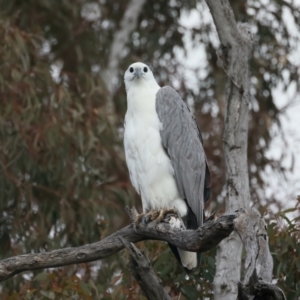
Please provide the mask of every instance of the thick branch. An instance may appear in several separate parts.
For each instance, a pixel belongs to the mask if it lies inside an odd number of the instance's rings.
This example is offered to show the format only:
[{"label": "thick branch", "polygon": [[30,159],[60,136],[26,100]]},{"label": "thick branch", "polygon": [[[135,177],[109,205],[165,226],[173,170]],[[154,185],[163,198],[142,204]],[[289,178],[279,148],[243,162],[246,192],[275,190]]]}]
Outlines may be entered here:
[{"label": "thick branch", "polygon": [[233,230],[233,221],[236,215],[225,215],[214,221],[210,220],[196,230],[196,231],[175,229],[166,223],[161,223],[157,225],[154,221],[145,226],[140,226],[137,228],[132,224],[123,228],[102,240],[98,242],[74,248],[67,248],[55,250],[44,253],[29,254],[21,255],[5,259],[0,262],[0,281],[3,281],[23,271],[50,268],[99,260],[111,256],[125,247],[120,240],[120,236],[127,241],[134,243],[149,239],[165,241],[181,249],[191,251],[204,252],[216,246],[219,242],[230,234]]},{"label": "thick branch", "polygon": [[271,282],[272,278],[273,264],[273,260],[269,249],[268,240],[268,235],[266,229],[266,224],[264,220],[256,209],[247,209],[249,210],[240,211],[241,214],[239,216],[235,221],[235,229],[238,233],[244,245],[246,253],[245,264],[245,274],[243,282],[244,284],[248,284],[251,276],[256,268],[257,277],[267,282]]},{"label": "thick branch", "polygon": [[236,232],[238,233],[244,245],[246,254],[245,261],[245,274],[243,283],[239,283],[238,290],[238,300],[244,300],[256,299],[259,300],[267,299],[280,300],[284,300],[285,296],[281,289],[272,284],[273,259],[269,249],[268,240],[267,228],[264,220],[256,209],[248,209],[246,210],[240,210],[238,218],[234,222]]},{"label": "thick branch", "polygon": [[135,245],[126,241],[125,239],[121,238],[121,240],[124,245],[130,253],[130,258],[129,267],[134,277],[138,282],[140,286],[149,300],[171,300],[168,294],[165,290],[159,278],[155,273],[152,268],[150,262],[148,258],[145,254],[135,247]]},{"label": "thick branch", "polygon": [[251,275],[249,284],[247,285],[242,284],[244,283],[239,283],[238,288],[238,300],[253,300],[251,299],[260,300],[264,300],[268,299],[273,300],[286,300],[286,298],[282,290],[275,285],[270,282],[267,282],[263,280],[259,280],[256,273],[255,269],[252,275]]}]

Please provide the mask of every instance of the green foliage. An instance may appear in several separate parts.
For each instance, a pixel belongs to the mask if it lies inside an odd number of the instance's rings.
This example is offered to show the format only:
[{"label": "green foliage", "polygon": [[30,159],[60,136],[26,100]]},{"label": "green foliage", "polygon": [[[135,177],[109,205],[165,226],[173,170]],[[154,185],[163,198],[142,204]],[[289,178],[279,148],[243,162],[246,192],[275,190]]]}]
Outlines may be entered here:
[{"label": "green foliage", "polygon": [[59,299],[76,299],[91,300],[95,297],[99,298],[99,293],[93,281],[90,281],[86,283],[82,282],[79,277],[75,276],[66,276],[57,272],[50,273],[46,272],[42,272],[35,276],[32,281],[25,283],[21,288],[19,293],[14,292],[9,295],[4,293],[2,296],[9,300],[20,299],[20,297],[25,300],[42,299],[48,299],[52,300]]},{"label": "green foliage", "polygon": [[[223,210],[225,171],[222,150],[222,136],[224,113],[224,88],[227,77],[217,63],[216,46],[212,38],[214,31],[210,24],[190,29],[193,46],[206,48],[207,64],[204,78],[198,70],[192,70],[192,74],[199,83],[199,90],[193,91],[182,75],[182,67],[176,58],[176,50],[184,50],[184,28],[178,16],[197,7],[201,15],[207,12],[200,1],[147,1],[139,17],[137,27],[127,40],[120,64],[114,99],[116,124],[111,125],[106,114],[107,90],[102,77],[107,66],[112,42],[129,1],[90,1],[86,0],[42,1],[0,0],[0,95],[1,99],[0,114],[0,259],[24,253],[44,251],[95,242],[130,222],[123,209],[127,205],[140,205],[140,201],[130,183],[124,160],[122,141],[122,127],[126,104],[125,93],[122,78],[125,69],[134,61],[144,61],[152,66],[156,77],[162,86],[177,80],[179,92],[186,98],[191,97],[195,100],[195,114],[202,130],[213,178],[213,191],[210,209]],[[278,123],[280,112],[274,104],[271,89],[283,78],[281,73],[289,71],[287,84],[296,80],[296,68],[287,56],[294,48],[282,18],[282,9],[291,5],[272,0],[275,9],[271,13],[280,25],[276,26],[259,19],[260,12],[269,12],[258,0],[247,2],[231,2],[238,21],[249,21],[257,28],[256,41],[251,67],[254,97],[252,101],[249,143],[249,166],[256,165],[256,169],[251,168],[250,179],[253,197],[259,206],[260,198],[257,191],[265,186],[259,173],[268,165],[280,170],[280,165],[266,159],[265,155],[271,140],[270,127],[273,121]],[[143,299],[139,286],[132,279],[126,266],[127,253],[123,252],[101,262],[68,267],[59,270],[27,272],[25,277],[21,274],[1,284],[0,299],[128,299]],[[182,295],[180,299],[212,298],[212,283],[215,267],[215,249],[202,256],[201,274],[190,274],[188,280],[165,243],[149,241],[145,244],[156,271],[173,296]],[[282,228],[273,222],[269,227],[270,242],[275,262],[274,275],[291,300],[298,295],[299,269],[299,219],[295,218]],[[99,7],[93,19],[85,17],[84,10]],[[299,20],[296,10],[291,10],[295,21]]]},{"label": "green foliage", "polygon": [[[300,239],[300,197],[298,197],[298,203],[296,207],[282,212],[277,218],[272,220],[268,228],[269,240],[270,247],[274,261],[274,269],[273,273],[278,285],[285,293],[287,299],[298,299],[300,296],[300,247],[299,243]],[[292,214],[294,217],[287,217]]]}]

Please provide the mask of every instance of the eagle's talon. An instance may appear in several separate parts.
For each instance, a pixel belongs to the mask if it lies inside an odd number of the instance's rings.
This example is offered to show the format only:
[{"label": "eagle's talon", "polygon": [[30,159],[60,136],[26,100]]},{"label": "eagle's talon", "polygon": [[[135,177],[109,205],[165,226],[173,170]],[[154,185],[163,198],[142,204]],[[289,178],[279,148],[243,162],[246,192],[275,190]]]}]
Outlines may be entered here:
[{"label": "eagle's talon", "polygon": [[168,223],[171,217],[178,217],[178,213],[176,209],[172,207],[172,209],[152,210],[146,213],[142,213],[138,215],[134,223],[135,228],[139,227],[140,225],[143,226],[147,226],[150,222],[154,221],[158,224],[164,221]]},{"label": "eagle's talon", "polygon": [[170,216],[175,216],[173,215],[177,216],[178,214],[177,210],[174,208],[170,209],[163,209],[159,211],[159,214],[157,218],[156,219],[157,223],[161,223],[162,221],[166,219],[168,221],[170,218]]},{"label": "eagle's talon", "polygon": [[143,218],[145,214],[144,213],[140,213],[142,214],[139,214],[134,222],[135,227],[137,228],[140,224],[141,223]]},{"label": "eagle's talon", "polygon": [[146,213],[143,213],[139,214],[135,222],[134,222],[137,227],[141,224],[143,226],[148,226],[146,225],[157,218],[155,217],[159,214],[158,213],[157,211],[150,211]]},{"label": "eagle's talon", "polygon": [[150,214],[146,214],[142,219],[141,222],[143,226],[147,226],[147,224],[151,222],[152,215],[149,213]]}]

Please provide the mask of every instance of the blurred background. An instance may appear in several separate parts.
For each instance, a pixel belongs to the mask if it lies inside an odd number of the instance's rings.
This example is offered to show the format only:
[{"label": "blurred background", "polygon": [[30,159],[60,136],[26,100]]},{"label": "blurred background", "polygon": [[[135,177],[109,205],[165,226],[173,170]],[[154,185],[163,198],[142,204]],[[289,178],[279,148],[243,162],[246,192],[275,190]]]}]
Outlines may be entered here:
[{"label": "blurred background", "polygon": [[[52,1],[48,0],[0,0],[0,236],[0,258],[35,252],[42,252],[65,247],[74,247],[97,241],[130,223],[123,207],[135,205],[141,212],[141,203],[130,182],[124,158],[123,140],[123,122],[126,109],[126,95],[122,76],[131,63],[141,61],[149,65],[161,86],[170,85],[176,88],[193,112],[201,129],[212,175],[212,195],[207,207],[207,215],[224,213],[226,195],[225,184],[225,169],[222,145],[223,122],[226,108],[225,95],[226,76],[217,57],[221,55],[217,34],[209,11],[204,1],[188,0],[154,0],[150,1],[134,0],[97,1],[77,0]],[[300,59],[300,2],[278,0],[252,0],[247,1],[230,1],[237,21],[251,23],[256,42],[250,63],[251,75],[251,90],[248,161],[252,200],[251,206],[258,208],[267,219],[271,250],[274,261],[274,280],[286,293],[287,299],[297,299],[300,295],[299,199],[300,175],[299,91]],[[138,286],[127,269],[128,254],[124,251],[102,261],[47,270],[22,273],[0,284],[0,299],[144,299]],[[155,270],[174,299],[213,299],[212,284],[215,267],[215,248],[204,254],[201,269],[188,277],[171,254],[165,243],[148,241],[137,245],[146,249]]]}]

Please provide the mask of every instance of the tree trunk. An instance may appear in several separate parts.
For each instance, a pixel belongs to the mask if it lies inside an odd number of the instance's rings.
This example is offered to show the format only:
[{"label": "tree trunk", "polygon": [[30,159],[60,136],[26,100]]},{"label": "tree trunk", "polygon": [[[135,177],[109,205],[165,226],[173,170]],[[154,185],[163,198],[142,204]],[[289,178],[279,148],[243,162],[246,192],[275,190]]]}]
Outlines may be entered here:
[{"label": "tree trunk", "polygon": [[[226,176],[227,193],[226,212],[228,213],[233,212],[242,207],[247,208],[250,200],[247,158],[248,122],[249,84],[250,83],[248,61],[250,56],[252,45],[252,38],[250,30],[247,24],[243,24],[237,25],[230,5],[227,0],[206,0],[211,12],[220,39],[223,56],[223,68],[228,77],[227,89],[226,90],[227,106],[223,139],[225,159],[227,169]],[[236,233],[232,233],[228,238],[222,241],[218,248],[216,260],[216,273],[214,281],[214,288],[215,300],[224,299],[229,300],[237,298],[238,290],[238,282],[240,281],[241,259],[242,242]]]}]

